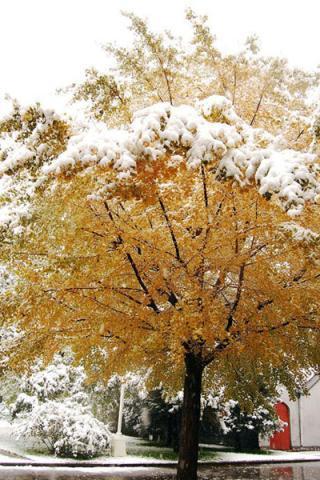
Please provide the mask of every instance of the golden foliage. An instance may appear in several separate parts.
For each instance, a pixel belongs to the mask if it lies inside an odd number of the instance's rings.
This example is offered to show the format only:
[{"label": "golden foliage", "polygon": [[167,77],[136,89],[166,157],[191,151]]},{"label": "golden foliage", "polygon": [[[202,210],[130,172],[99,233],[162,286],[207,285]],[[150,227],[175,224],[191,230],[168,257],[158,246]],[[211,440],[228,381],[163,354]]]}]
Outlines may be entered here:
[{"label": "golden foliage", "polygon": [[[166,170],[164,158],[160,175],[153,171],[148,177],[142,161],[137,174],[145,177],[136,191],[137,178],[127,182],[127,189],[121,187],[113,197],[90,200],[88,196],[111,172],[99,170],[76,174],[71,182],[61,178],[54,191],[42,197],[33,231],[13,253],[11,267],[20,279],[19,303],[14,313],[27,333],[25,345],[15,357],[15,363],[26,355],[50,354],[70,343],[81,359],[85,357],[93,372],[107,375],[111,372],[152,366],[154,379],[177,385],[180,379],[186,352],[192,352],[204,365],[211,365],[208,373],[210,381],[217,375],[232,376],[229,369],[230,359],[258,357],[261,363],[278,369],[286,361],[292,372],[317,360],[309,344],[319,330],[319,236],[311,242],[298,241],[291,231],[283,228],[288,219],[278,206],[259,195],[254,188],[241,189],[230,181],[218,182],[213,171],[204,165],[197,171],[187,170],[182,166]],[[300,222],[302,227],[318,230],[318,222],[315,207],[308,207]]]}]

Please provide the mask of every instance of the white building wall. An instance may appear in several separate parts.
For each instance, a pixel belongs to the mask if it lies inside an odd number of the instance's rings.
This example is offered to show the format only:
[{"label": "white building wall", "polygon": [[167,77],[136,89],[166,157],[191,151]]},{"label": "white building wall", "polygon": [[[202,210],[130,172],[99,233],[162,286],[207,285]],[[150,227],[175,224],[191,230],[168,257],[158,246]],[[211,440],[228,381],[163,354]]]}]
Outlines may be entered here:
[{"label": "white building wall", "polygon": [[301,397],[301,427],[302,447],[320,447],[320,380],[318,377],[316,381],[309,391],[309,395]]},{"label": "white building wall", "polygon": [[290,400],[288,393],[285,389],[281,395],[281,399],[289,408],[290,422],[291,444],[291,448],[297,448],[301,446],[300,433],[299,407],[299,401],[297,400],[294,401]]}]

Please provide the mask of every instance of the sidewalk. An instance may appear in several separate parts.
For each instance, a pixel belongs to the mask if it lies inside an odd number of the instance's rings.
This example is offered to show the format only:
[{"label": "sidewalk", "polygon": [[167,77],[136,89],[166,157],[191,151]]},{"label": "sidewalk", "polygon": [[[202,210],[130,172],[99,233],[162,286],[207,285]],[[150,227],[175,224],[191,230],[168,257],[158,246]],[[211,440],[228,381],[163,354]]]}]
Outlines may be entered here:
[{"label": "sidewalk", "polygon": [[[123,457],[104,457],[100,459],[85,461],[59,459],[54,457],[43,459],[34,456],[26,457],[19,456],[12,452],[0,450],[0,466],[3,467],[48,467],[55,468],[59,467],[70,468],[105,468],[124,467],[122,468],[135,467],[139,468],[143,467],[164,468],[175,467],[178,461],[159,460],[146,457],[129,456]],[[198,461],[200,465],[215,466],[223,466],[233,464],[247,465],[254,464],[290,463],[309,462],[315,462],[320,461],[320,452],[309,451],[299,452],[288,452],[272,451],[267,454],[252,454],[228,452],[222,452],[218,454],[215,459]]]}]

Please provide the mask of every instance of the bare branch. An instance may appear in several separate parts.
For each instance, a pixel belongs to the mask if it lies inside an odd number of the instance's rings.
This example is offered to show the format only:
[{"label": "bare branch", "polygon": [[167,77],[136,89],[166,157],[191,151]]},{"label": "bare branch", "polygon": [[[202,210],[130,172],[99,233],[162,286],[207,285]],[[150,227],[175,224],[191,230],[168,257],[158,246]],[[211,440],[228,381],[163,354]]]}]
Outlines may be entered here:
[{"label": "bare branch", "polygon": [[182,261],[178,244],[176,237],[174,233],[172,225],[167,213],[165,206],[160,196],[158,194],[158,198],[161,209],[165,218],[168,229],[169,229],[173,244],[175,249],[176,255],[177,260],[181,263]]}]

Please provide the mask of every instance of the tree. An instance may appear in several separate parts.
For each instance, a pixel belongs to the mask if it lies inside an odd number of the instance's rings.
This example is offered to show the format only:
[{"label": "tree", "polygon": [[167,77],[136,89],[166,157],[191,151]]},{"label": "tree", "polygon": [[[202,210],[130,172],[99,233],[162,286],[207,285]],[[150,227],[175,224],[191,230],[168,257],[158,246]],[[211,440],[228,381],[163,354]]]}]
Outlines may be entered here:
[{"label": "tree", "polygon": [[[196,479],[201,388],[203,384],[221,376],[230,357],[235,361],[243,354],[249,359],[258,357],[260,363],[280,367],[284,361],[293,373],[316,362],[309,344],[318,335],[319,237],[316,206],[312,205],[317,189],[316,156],[278,147],[273,137],[253,128],[237,116],[230,101],[223,97],[214,96],[200,104],[199,109],[159,104],[137,113],[130,128],[116,134],[92,125],[93,131],[85,131],[70,141],[67,150],[42,170],[55,183],[34,204],[36,216],[31,228],[22,239],[25,255],[11,255],[10,269],[21,279],[18,289],[19,303],[13,312],[26,332],[25,340],[14,360],[33,355],[35,350],[40,348],[49,355],[65,344],[71,344],[80,357],[85,356],[94,373],[101,375],[116,371],[120,374],[130,367],[152,366],[152,377],[179,388],[182,374],[184,395],[178,473],[178,480]],[[227,373],[223,381],[232,390]]]},{"label": "tree", "polygon": [[[307,96],[320,77],[291,68],[282,60],[260,57],[253,37],[238,56],[219,53],[205,19],[187,11],[194,34],[191,50],[170,34],[152,34],[146,22],[128,13],[135,40],[130,48],[106,47],[117,63],[117,71],[103,75],[91,69],[84,84],[76,89],[75,98],[92,101],[93,116],[114,126],[133,118],[133,123],[116,132],[96,122],[73,126],[37,106],[24,109],[14,104],[12,116],[0,123],[1,140],[12,141],[1,146],[2,188],[1,224],[4,241],[2,256],[17,285],[17,295],[6,295],[3,301],[3,318],[19,323],[26,330],[13,364],[44,350],[48,358],[66,342],[78,347],[79,356],[86,354],[94,374],[152,364],[154,377],[179,387],[180,374],[187,370],[179,478],[195,478],[200,381],[222,381],[231,395],[234,381],[228,362],[237,362],[244,352],[248,359],[259,357],[261,369],[269,375],[266,363],[278,368],[285,362],[281,378],[292,390],[292,375],[317,361],[316,345],[318,326],[316,291],[318,287],[318,235],[316,207],[310,205],[316,198],[318,187],[315,155],[301,151],[319,152],[318,117],[313,115],[314,108]],[[198,111],[190,107],[200,100]],[[151,106],[158,100],[168,103]],[[202,100],[213,93],[221,95]],[[140,113],[136,109],[149,106]]]}]

